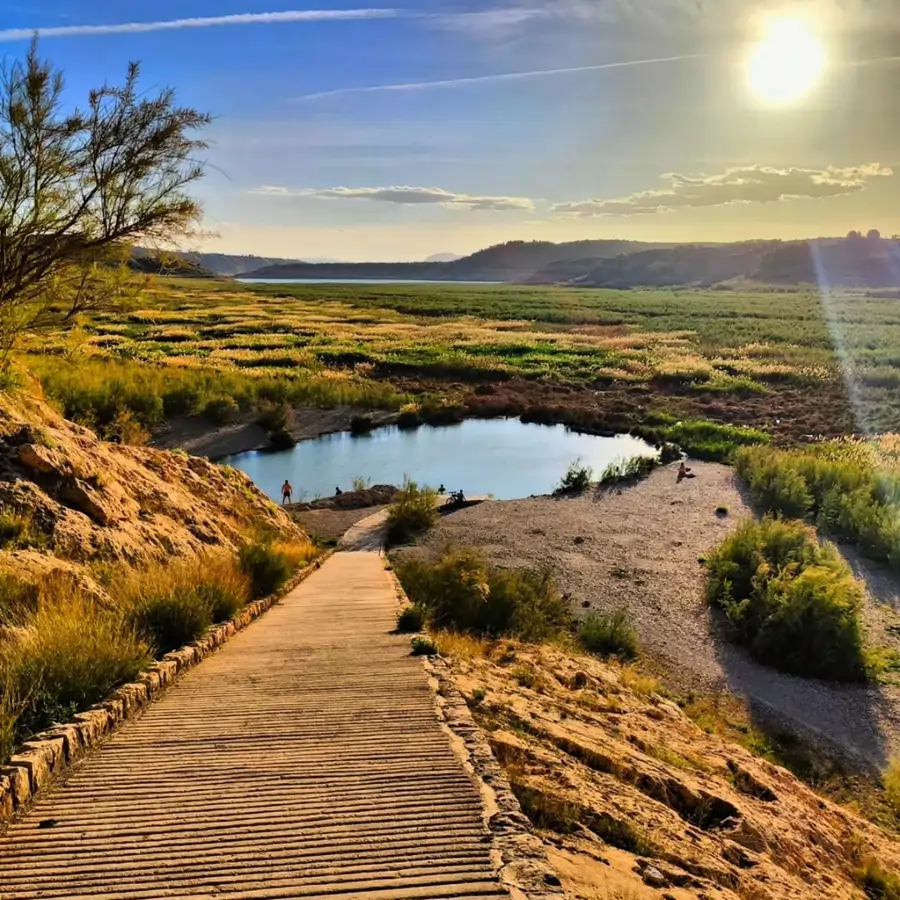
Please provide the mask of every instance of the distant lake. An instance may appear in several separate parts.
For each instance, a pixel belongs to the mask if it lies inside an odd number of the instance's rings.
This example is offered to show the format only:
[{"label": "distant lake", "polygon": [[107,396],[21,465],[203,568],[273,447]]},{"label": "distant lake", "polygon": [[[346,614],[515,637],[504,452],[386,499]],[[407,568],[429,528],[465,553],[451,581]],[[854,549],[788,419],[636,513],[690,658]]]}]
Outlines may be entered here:
[{"label": "distant lake", "polygon": [[400,284],[442,284],[479,285],[502,284],[507,283],[500,281],[470,281],[460,280],[386,279],[360,278],[255,278],[238,277],[234,280],[242,283],[253,284],[357,284],[379,285]]},{"label": "distant lake", "polygon": [[254,451],[225,458],[220,461],[244,472],[269,496],[280,501],[280,487],[286,478],[293,483],[295,500],[333,495],[335,486],[349,491],[356,476],[373,484],[401,484],[405,475],[434,488],[444,483],[448,491],[460,489],[471,495],[493,494],[497,499],[514,499],[553,492],[570,463],[579,458],[598,475],[612,463],[641,456],[654,457],[659,452],[643,441],[628,435],[605,437],[578,434],[563,427],[526,424],[517,419],[467,420],[459,425],[402,430],[396,427],[380,428],[362,437],[340,432],[301,442],[292,449],[276,452]]}]

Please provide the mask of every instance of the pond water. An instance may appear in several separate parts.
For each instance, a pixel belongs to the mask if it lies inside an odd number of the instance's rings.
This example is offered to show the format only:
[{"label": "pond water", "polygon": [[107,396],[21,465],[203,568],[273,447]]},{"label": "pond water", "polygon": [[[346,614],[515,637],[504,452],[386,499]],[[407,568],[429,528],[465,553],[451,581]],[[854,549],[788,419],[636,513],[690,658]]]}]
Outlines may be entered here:
[{"label": "pond water", "polygon": [[545,426],[521,423],[518,419],[467,420],[455,426],[401,430],[395,427],[378,429],[365,437],[339,433],[301,442],[292,449],[275,452],[254,452],[239,454],[221,461],[247,473],[262,491],[279,501],[281,484],[287,478],[293,486],[295,502],[333,495],[336,486],[349,491],[356,476],[372,484],[401,484],[406,474],[421,484],[436,487],[443,483],[448,491],[462,489],[468,496],[491,494],[498,499],[514,499],[553,492],[570,463],[579,458],[599,475],[611,462],[657,453],[648,443],[630,436],[602,437],[573,433],[562,426]]}]

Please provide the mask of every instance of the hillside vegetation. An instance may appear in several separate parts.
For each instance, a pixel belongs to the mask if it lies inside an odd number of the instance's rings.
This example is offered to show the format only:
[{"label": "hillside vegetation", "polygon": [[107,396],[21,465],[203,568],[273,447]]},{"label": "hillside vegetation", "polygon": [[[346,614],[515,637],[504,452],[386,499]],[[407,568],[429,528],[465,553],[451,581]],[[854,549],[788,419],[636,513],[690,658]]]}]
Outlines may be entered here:
[{"label": "hillside vegetation", "polygon": [[300,529],[241,473],[181,454],[103,443],[93,432],[64,420],[39,397],[22,390],[0,393],[0,762],[17,741],[102,699],[115,686],[130,679],[154,657],[198,638],[212,622],[230,618],[249,600],[274,591],[297,567],[312,559],[317,552]]}]

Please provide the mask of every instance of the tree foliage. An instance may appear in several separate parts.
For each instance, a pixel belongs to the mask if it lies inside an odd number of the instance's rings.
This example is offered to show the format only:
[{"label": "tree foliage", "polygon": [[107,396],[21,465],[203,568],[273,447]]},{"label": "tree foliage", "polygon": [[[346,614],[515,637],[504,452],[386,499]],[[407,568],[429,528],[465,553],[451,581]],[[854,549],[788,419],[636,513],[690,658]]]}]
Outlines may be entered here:
[{"label": "tree foliage", "polygon": [[177,106],[171,88],[152,94],[139,92],[139,65],[132,63],[121,86],[105,85],[90,92],[86,108],[72,108],[64,102],[64,74],[40,58],[36,41],[24,59],[12,63],[0,75],[0,352],[5,359],[21,333],[69,322],[83,312],[111,306],[135,286],[126,264],[133,242],[167,243],[189,232],[199,216],[199,205],[184,190],[203,175],[203,166],[197,155],[207,146],[192,135],[210,121],[209,116],[191,108]]}]

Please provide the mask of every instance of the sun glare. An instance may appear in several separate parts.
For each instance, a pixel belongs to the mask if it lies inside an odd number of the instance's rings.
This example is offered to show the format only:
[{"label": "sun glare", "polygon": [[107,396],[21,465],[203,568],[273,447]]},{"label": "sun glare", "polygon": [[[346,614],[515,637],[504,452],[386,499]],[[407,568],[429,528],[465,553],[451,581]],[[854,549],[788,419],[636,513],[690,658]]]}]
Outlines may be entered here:
[{"label": "sun glare", "polygon": [[790,105],[800,100],[814,89],[822,79],[826,64],[825,48],[808,23],[799,18],[781,18],[769,22],[764,38],[752,48],[747,63],[747,72],[750,88],[763,101],[772,105]]}]

